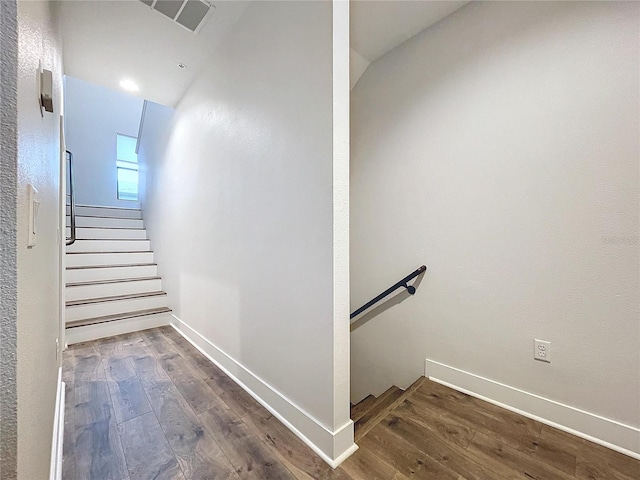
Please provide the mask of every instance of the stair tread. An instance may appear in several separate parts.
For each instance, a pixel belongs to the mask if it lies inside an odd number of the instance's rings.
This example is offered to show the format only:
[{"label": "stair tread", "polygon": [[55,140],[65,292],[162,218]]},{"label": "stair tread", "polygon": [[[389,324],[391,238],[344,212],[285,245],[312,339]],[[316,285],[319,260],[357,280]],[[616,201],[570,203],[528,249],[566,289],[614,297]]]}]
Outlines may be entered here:
[{"label": "stair tread", "polygon": [[146,250],[144,251],[127,251],[105,252],[66,252],[67,255],[90,254],[112,254],[133,253],[152,253],[154,252],[150,250]]},{"label": "stair tread", "polygon": [[400,404],[426,381],[426,377],[422,376],[404,391],[396,386],[392,386],[379,397],[377,402],[370,408],[368,412],[364,415],[355,423],[354,430],[354,441],[358,441],[365,435],[383,419],[395,408]]},{"label": "stair tread", "polygon": [[76,207],[91,208],[96,208],[113,209],[118,210],[137,211],[141,211],[141,209],[139,208],[123,207],[101,206],[97,205],[75,204]]},{"label": "stair tread", "polygon": [[151,315],[165,313],[169,313],[173,310],[167,307],[159,307],[157,308],[135,311],[124,313],[103,316],[71,321],[66,323],[66,328],[74,328],[78,327],[110,322]]},{"label": "stair tread", "polygon": [[[143,227],[125,227],[111,226],[107,227],[103,226],[76,226],[77,231],[78,230],[85,229],[96,229],[113,230],[111,229],[120,230],[145,230],[145,228]],[[67,224],[66,228],[70,228],[69,224],[68,226]]]},{"label": "stair tread", "polygon": [[66,302],[67,307],[107,302],[114,301],[125,300],[157,296],[163,296],[167,293],[163,291],[157,291],[155,292],[149,292],[130,294],[110,296],[70,301]]},{"label": "stair tread", "polygon": [[155,263],[141,263],[137,264],[115,264],[101,265],[79,266],[74,266],[66,267],[67,270],[90,269],[97,268],[122,268],[137,267],[154,266],[158,265]]},{"label": "stair tread", "polygon": [[392,386],[386,391],[378,397],[375,403],[370,408],[354,425],[354,442],[361,438],[384,418],[388,412],[387,407],[392,404],[394,400],[398,398],[402,394],[402,390],[396,386]]},{"label": "stair tread", "polygon": [[142,221],[144,219],[132,217],[118,217],[114,216],[96,215],[90,215],[76,214],[76,219],[77,217],[90,218],[96,218],[109,219],[130,220]]},{"label": "stair tread", "polygon": [[108,241],[149,241],[149,239],[141,239],[133,238],[129,239],[125,238],[97,238],[81,239],[77,238],[76,240],[89,241],[103,241],[101,242]]},{"label": "stair tread", "polygon": [[76,241],[89,241],[93,240],[108,241],[122,241],[137,240],[150,241],[150,239],[146,238],[142,239],[130,238],[125,238],[119,237],[121,238],[76,238]]},{"label": "stair tread", "polygon": [[356,422],[364,415],[368,412],[371,407],[377,402],[377,398],[373,395],[369,395],[355,405],[351,409],[351,419]]},{"label": "stair tread", "polygon": [[117,279],[88,281],[84,282],[66,283],[66,287],[73,287],[88,286],[106,284],[123,283],[139,281],[155,280],[159,280],[162,278],[159,276],[153,276],[149,277],[133,277]]}]

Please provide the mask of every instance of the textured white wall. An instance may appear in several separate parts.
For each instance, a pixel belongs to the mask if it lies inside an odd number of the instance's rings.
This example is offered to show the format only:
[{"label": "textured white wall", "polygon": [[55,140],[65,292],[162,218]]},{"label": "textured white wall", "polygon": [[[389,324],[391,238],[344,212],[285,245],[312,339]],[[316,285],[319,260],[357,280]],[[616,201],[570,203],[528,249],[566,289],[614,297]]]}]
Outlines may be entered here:
[{"label": "textured white wall", "polygon": [[[48,479],[58,367],[59,363],[56,357],[56,341],[59,331],[59,254],[58,231],[60,223],[59,193],[60,177],[59,116],[62,111],[62,63],[59,35],[52,2],[18,2],[19,53],[18,74],[18,129],[17,242],[18,293],[17,359],[18,427],[18,479]],[[53,71],[55,113],[46,113],[41,116],[38,100],[38,69],[40,60],[43,68]],[[38,191],[39,208],[36,245],[27,249],[28,217],[27,184],[32,184]]]},{"label": "textured white wall", "polygon": [[[356,307],[423,263],[429,267],[416,295],[360,326],[352,335],[352,399],[383,390],[393,383],[405,386],[423,373],[425,357],[633,426],[640,427],[639,200],[639,4],[631,2],[477,2],[460,10],[371,64],[352,92],[351,276],[352,306]],[[552,341],[552,364],[532,360],[533,337]]]},{"label": "textured white wall", "polygon": [[116,145],[116,133],[137,137],[143,104],[142,99],[117,91],[72,77],[65,76],[65,139],[67,149],[74,154],[74,169],[76,196],[76,202],[81,204],[115,206],[138,208],[139,202],[117,200]]},{"label": "textured white wall", "polygon": [[[348,422],[348,251],[342,247],[343,265],[334,266],[334,152],[332,89],[332,7],[330,2],[253,2],[182,100],[169,124],[171,113],[157,105],[149,104],[139,154],[147,173],[146,196],[143,201],[146,222],[170,303],[176,316],[332,431]],[[345,221],[338,235],[347,236],[348,183],[347,179],[348,149],[342,148],[340,158],[343,162],[337,194]],[[347,33],[340,37],[344,43],[343,68],[340,73],[341,105],[348,100]],[[348,145],[347,116],[338,136],[342,145]],[[340,333],[334,323],[334,307],[344,315]],[[344,275],[334,292],[334,272]],[[344,306],[335,296],[344,295]]]},{"label": "textured white wall", "polygon": [[17,1],[0,2],[0,195],[0,262],[2,266],[0,270],[0,378],[0,440],[0,479],[13,480],[17,477],[17,400],[16,381],[17,367],[16,362],[17,340],[17,211],[17,72],[18,56]]}]

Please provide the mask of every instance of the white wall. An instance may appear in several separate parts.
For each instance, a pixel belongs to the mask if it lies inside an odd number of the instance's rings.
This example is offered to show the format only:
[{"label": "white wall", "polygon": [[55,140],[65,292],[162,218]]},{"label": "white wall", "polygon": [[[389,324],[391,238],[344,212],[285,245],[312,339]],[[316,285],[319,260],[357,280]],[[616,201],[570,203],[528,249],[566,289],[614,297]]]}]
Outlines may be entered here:
[{"label": "white wall", "polygon": [[137,137],[143,104],[142,99],[116,91],[72,77],[65,76],[65,137],[67,149],[73,153],[76,196],[76,202],[81,204],[115,206],[138,208],[139,202],[117,200],[116,148],[116,133]]},{"label": "white wall", "polygon": [[[18,79],[18,195],[17,221],[18,313],[17,340],[18,446],[18,479],[48,479],[59,360],[57,359],[56,342],[59,331],[59,252],[58,233],[60,222],[59,192],[60,178],[59,116],[62,112],[62,64],[59,33],[51,2],[18,2],[19,48]],[[38,103],[38,67],[41,60],[43,68],[53,71],[55,112],[41,115]],[[38,191],[39,208],[36,243],[32,248],[27,248],[28,218],[27,184],[32,184]]]},{"label": "white wall", "polygon": [[[415,295],[360,326],[352,335],[352,400],[383,390],[394,383],[404,387],[424,372],[425,358],[544,397],[624,425],[632,440],[624,447],[640,453],[640,421],[639,146],[639,4],[631,2],[477,2],[460,10],[371,64],[352,92],[352,162],[351,229],[352,307],[356,307],[424,263],[429,267]],[[552,341],[552,364],[533,361],[533,338]]]},{"label": "white wall", "polygon": [[[148,105],[141,142],[140,159],[147,176],[146,195],[142,202],[146,223],[173,311],[182,330],[202,343],[207,351],[292,426],[305,436],[331,461],[353,446],[348,395],[348,242],[348,150],[334,160],[332,61],[332,6],[330,2],[254,2],[249,8],[181,101],[174,115],[159,105]],[[348,4],[342,28],[341,104],[348,103]],[[348,112],[344,112],[344,124],[338,139],[348,146]],[[334,245],[334,222],[341,225],[342,245]],[[334,213],[334,193],[339,198],[340,211]],[[335,162],[340,162],[341,172],[334,173]]]}]

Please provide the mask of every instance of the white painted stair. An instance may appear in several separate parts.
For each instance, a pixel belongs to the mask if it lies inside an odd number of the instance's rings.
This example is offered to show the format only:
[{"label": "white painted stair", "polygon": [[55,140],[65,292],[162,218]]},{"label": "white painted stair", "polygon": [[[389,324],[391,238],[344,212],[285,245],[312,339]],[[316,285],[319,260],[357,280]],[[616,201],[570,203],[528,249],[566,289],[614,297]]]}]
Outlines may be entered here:
[{"label": "white painted stair", "polygon": [[66,343],[71,344],[168,324],[171,311],[168,307],[166,294],[162,289],[162,284],[139,209],[76,205],[76,242],[66,248]]}]

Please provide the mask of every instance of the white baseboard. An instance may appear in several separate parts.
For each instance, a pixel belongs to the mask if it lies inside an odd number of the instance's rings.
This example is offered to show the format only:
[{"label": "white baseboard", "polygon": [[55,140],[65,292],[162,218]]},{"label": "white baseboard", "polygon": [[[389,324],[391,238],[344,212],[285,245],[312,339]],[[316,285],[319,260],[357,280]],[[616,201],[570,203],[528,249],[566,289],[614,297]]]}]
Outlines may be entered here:
[{"label": "white baseboard", "polygon": [[353,440],[354,428],[351,419],[337,430],[332,431],[267,383],[239,363],[173,314],[172,324],[175,330],[222,370],[257,401],[284,424],[327,463],[334,468],[356,451],[358,447]]},{"label": "white baseboard", "polygon": [[51,452],[50,473],[50,480],[62,480],[62,463],[64,428],[65,396],[65,384],[62,380],[62,368],[59,368],[57,386],[57,390],[54,417]]},{"label": "white baseboard", "polygon": [[65,330],[65,340],[67,345],[71,345],[77,343],[139,331],[152,328],[169,325],[171,321],[171,317],[169,313],[150,315],[123,320],[79,327],[69,328]]},{"label": "white baseboard", "polygon": [[640,429],[536,395],[444,364],[427,359],[425,366],[425,376],[434,381],[532,419],[575,435],[640,460]]}]

